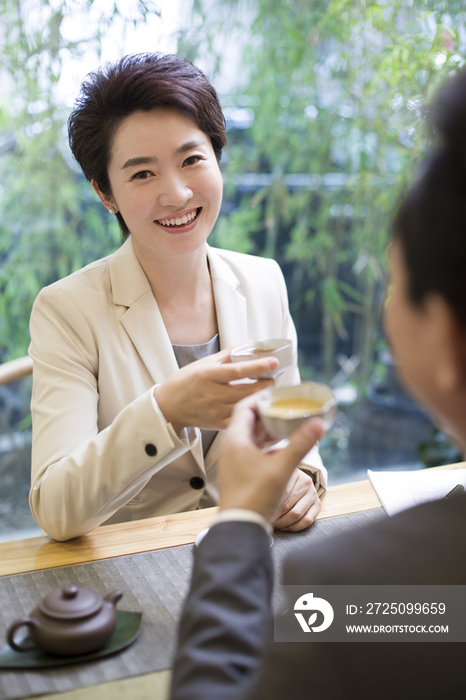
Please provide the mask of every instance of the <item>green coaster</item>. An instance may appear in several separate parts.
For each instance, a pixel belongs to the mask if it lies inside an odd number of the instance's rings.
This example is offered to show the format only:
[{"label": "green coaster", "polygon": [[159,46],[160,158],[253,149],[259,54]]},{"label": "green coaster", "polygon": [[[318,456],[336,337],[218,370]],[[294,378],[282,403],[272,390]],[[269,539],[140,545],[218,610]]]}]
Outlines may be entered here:
[{"label": "green coaster", "polygon": [[[63,666],[92,660],[108,656],[129,646],[139,636],[142,613],[116,610],[117,619],[115,630],[110,639],[101,649],[88,654],[76,656],[60,656],[49,654],[37,649],[23,652],[17,652],[7,645],[0,651],[0,668],[34,668]],[[31,640],[27,637],[22,640],[22,644],[27,645]]]}]

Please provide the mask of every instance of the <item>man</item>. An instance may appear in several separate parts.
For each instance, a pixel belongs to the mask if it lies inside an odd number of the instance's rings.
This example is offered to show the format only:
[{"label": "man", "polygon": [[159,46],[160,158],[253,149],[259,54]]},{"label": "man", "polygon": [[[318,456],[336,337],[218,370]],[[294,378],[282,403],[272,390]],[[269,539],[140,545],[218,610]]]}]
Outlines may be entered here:
[{"label": "man", "polygon": [[[273,569],[267,529],[259,522],[262,515],[267,523],[272,521],[271,503],[277,502],[288,473],[320,434],[318,426],[304,424],[294,436],[287,449],[268,456],[254,451],[252,435],[255,418],[253,408],[243,402],[236,410],[225,448],[221,476],[221,500],[219,520],[210,530],[196,551],[192,584],[181,621],[178,652],[173,677],[172,700],[220,700],[235,699],[262,700],[343,698],[372,699],[460,697],[463,645],[443,643],[270,643]],[[349,532],[318,545],[294,552],[286,563],[283,584],[465,584],[466,577],[466,496],[421,506],[355,532]]]}]

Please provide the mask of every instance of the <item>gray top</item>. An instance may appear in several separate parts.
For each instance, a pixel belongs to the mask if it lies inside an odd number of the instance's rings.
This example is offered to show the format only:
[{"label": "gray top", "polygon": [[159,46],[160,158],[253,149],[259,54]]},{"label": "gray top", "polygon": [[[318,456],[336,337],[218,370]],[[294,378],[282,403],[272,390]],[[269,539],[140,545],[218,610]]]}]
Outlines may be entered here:
[{"label": "gray top", "polygon": [[[172,345],[176,359],[180,368],[202,358],[215,353],[220,350],[219,336],[218,332],[213,338],[205,343],[197,345]],[[202,441],[204,458],[218,431],[212,430],[201,429]]]}]

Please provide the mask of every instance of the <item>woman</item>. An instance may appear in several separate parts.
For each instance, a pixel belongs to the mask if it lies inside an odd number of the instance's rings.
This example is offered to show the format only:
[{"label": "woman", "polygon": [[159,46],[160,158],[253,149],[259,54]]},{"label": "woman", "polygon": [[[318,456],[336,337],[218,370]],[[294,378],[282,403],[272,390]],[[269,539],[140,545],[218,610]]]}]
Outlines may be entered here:
[{"label": "woman", "polygon": [[[464,591],[466,580],[466,495],[426,503],[370,525],[293,550],[284,565],[284,581],[290,595],[290,611],[301,592],[317,591],[325,600],[325,591],[366,586],[386,601],[408,588],[423,601],[446,602],[451,617],[437,615],[404,615],[371,614],[365,621],[369,630],[374,626],[399,635],[399,643],[368,643],[356,635],[345,638],[343,630],[349,619],[335,606],[335,622],[346,644],[322,643],[319,633],[309,635],[308,643],[269,643],[273,564],[266,532],[292,469],[323,431],[311,420],[294,433],[287,448],[275,456],[264,454],[259,448],[254,396],[237,406],[225,437],[220,469],[220,513],[196,552],[192,583],[182,616],[170,698],[177,700],[192,698],[234,700],[329,699],[458,698],[464,694],[464,682],[458,670],[464,663],[464,644],[451,643],[464,628],[460,607],[451,596],[452,587]],[[424,166],[423,173],[404,200],[395,219],[390,258],[391,295],[385,313],[386,330],[401,376],[409,390],[466,451],[466,129],[466,71],[462,71],[442,91],[433,111],[440,142]],[[443,641],[430,642],[429,633],[444,632]],[[241,523],[237,509],[244,511]]]},{"label": "woman", "polygon": [[[34,361],[32,481],[30,504],[35,519],[47,533],[60,541],[80,535],[105,522],[116,522],[211,506],[217,503],[216,466],[221,437],[217,432],[226,426],[236,401],[267,386],[271,380],[257,379],[277,362],[268,358],[234,365],[229,360],[229,348],[252,339],[289,338],[297,345],[283,278],[276,262],[209,248],[206,241],[218,217],[222,195],[222,179],[219,162],[225,138],[223,117],[215,91],[201,71],[178,56],[146,54],[127,57],[88,76],[69,121],[70,147],[103,204],[117,219],[127,239],[119,251],[46,288],[39,294],[32,313],[30,354]],[[326,485],[318,451],[313,451],[291,477],[276,527],[298,529],[308,526],[314,518],[319,493]],[[293,366],[279,378],[281,383],[299,382],[295,355]]]}]

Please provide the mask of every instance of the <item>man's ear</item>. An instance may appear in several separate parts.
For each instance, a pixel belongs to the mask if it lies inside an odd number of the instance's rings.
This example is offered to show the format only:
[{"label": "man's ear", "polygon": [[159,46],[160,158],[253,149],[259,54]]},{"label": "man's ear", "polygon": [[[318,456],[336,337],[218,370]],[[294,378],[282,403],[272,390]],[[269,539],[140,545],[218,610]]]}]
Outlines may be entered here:
[{"label": "man's ear", "polygon": [[91,179],[91,184],[94,190],[104,205],[108,210],[115,209],[115,213],[117,209],[114,202],[112,197],[108,195],[103,194],[99,188],[95,180]]},{"label": "man's ear", "polygon": [[444,298],[438,294],[430,294],[424,304],[429,320],[429,340],[427,352],[434,352],[433,374],[432,381],[435,381],[437,388],[443,392],[449,392],[460,389],[466,389],[466,329],[460,324],[450,306]]}]

